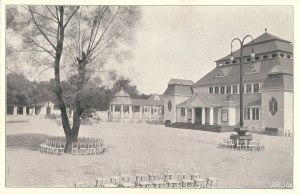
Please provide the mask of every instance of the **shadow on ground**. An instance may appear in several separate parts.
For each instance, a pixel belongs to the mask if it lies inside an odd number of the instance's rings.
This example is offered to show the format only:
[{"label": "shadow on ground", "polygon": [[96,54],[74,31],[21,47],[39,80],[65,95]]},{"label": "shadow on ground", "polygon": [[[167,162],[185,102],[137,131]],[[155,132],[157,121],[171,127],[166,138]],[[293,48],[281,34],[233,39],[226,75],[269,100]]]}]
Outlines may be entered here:
[{"label": "shadow on ground", "polygon": [[49,135],[41,134],[25,133],[23,134],[7,135],[6,138],[6,149],[9,150],[23,149],[33,151],[39,150],[39,144],[46,142],[47,139],[51,137]]}]

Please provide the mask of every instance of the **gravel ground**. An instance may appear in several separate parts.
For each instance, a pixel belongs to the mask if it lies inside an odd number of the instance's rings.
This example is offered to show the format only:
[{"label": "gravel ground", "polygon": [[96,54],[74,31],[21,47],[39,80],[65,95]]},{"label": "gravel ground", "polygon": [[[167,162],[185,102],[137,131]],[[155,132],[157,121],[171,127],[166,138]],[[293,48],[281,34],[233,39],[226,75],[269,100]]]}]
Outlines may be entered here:
[{"label": "gravel ground", "polygon": [[[80,180],[81,176],[77,175],[79,171],[83,171],[85,180],[91,184],[95,183],[93,172],[95,168],[100,167],[108,169],[112,172],[121,165],[126,166],[133,171],[135,165],[143,164],[151,168],[162,168],[163,164],[179,167],[187,167],[191,163],[197,164],[203,171],[204,176],[214,176],[220,180],[219,188],[274,188],[291,187],[293,179],[293,138],[285,137],[276,137],[254,134],[254,138],[259,139],[261,143],[265,145],[265,150],[260,152],[225,150],[215,147],[224,138],[229,137],[230,133],[216,133],[192,130],[169,128],[159,125],[102,122],[89,126],[81,126],[79,137],[99,137],[104,138],[105,143],[109,145],[109,152],[97,156],[49,155],[43,154],[38,151],[40,143],[45,142],[50,136],[63,136],[63,128],[52,121],[37,117],[28,117],[30,122],[25,124],[10,123],[6,124],[6,187],[53,187],[60,185],[71,188],[75,182]],[[211,167],[213,171],[206,171]]]}]

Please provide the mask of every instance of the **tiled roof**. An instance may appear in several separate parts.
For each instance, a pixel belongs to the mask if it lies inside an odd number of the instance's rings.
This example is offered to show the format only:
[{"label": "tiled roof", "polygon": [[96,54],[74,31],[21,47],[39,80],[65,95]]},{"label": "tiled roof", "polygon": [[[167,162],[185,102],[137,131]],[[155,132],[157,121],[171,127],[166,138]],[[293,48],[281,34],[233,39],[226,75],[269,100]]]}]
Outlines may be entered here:
[{"label": "tiled roof", "polygon": [[123,88],[113,96],[120,97],[130,97],[130,95],[126,92],[123,90]]},{"label": "tiled roof", "polygon": [[[230,105],[231,106],[239,106],[239,98],[240,98],[239,94],[225,95],[216,94],[204,93],[197,93],[187,100],[177,105],[177,107],[186,107],[190,108],[203,107],[209,107],[226,106]],[[245,106],[257,106],[261,105],[261,94],[259,93],[254,93],[252,94],[245,94],[243,100],[244,107]]]},{"label": "tiled roof", "polygon": [[194,82],[190,80],[180,79],[171,79],[169,83],[167,84],[170,85],[181,85],[190,86],[194,84]]},{"label": "tiled roof", "polygon": [[278,89],[280,88],[293,89],[293,76],[290,74],[286,74],[282,73],[280,74],[272,74],[268,75],[268,76],[261,89],[263,90],[266,89]]},{"label": "tiled roof", "polygon": [[159,100],[143,99],[131,99],[133,107],[134,106],[162,106],[164,105],[164,101],[163,100]]},{"label": "tiled roof", "polygon": [[109,103],[112,105],[131,105],[132,103],[132,102],[129,96],[114,96],[111,102]]},{"label": "tiled roof", "polygon": [[[207,74],[193,85],[193,87],[216,85],[239,84],[240,64],[235,64],[233,65],[219,66],[214,68],[212,71]],[[293,60],[285,58],[271,58],[273,59],[262,60],[264,61],[259,61],[261,64],[258,73],[250,74],[245,74],[246,71],[253,65],[259,62],[254,62],[244,63],[243,66],[243,70],[244,74],[243,78],[245,83],[250,82],[255,82],[262,81],[266,79],[269,72],[272,68],[272,67],[276,65],[280,66],[281,69],[284,69],[289,72],[292,72],[293,64]],[[222,69],[231,69],[227,76],[221,77],[216,77],[217,73]]]},{"label": "tiled roof", "polygon": [[[264,33],[264,34],[254,39],[254,46],[253,44],[254,53],[257,54],[266,53],[274,51],[285,51],[291,53],[293,52],[293,46],[291,42],[287,41],[275,36],[268,33]],[[244,45],[243,54],[245,56],[250,56],[252,49],[251,42],[248,43]],[[233,52],[234,59],[235,58],[239,58],[240,56],[240,47],[239,49]],[[228,55],[216,61],[220,61],[227,60],[230,58],[231,54],[228,54]]]},{"label": "tiled roof", "polygon": [[171,96],[175,95],[184,96],[192,96],[193,94],[192,88],[191,86],[183,85],[171,85],[169,84],[166,90],[163,95],[166,96]]}]

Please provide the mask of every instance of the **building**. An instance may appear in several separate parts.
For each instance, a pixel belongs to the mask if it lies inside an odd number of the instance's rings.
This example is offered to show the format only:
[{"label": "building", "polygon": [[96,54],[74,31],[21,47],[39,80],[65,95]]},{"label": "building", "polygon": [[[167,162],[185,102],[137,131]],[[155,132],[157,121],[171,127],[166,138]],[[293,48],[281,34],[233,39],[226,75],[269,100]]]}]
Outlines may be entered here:
[{"label": "building", "polygon": [[154,122],[158,123],[163,122],[164,113],[163,98],[161,95],[153,94],[147,99],[135,99],[131,98],[129,94],[122,89],[114,95],[109,107],[109,114],[108,116],[110,120],[115,121],[121,121],[144,122]]},{"label": "building", "polygon": [[195,83],[189,80],[171,80],[164,94],[164,110],[165,108],[164,120],[173,123],[179,122],[192,123],[202,125],[215,125],[223,127],[234,127],[239,125],[239,89],[240,61],[243,60],[244,88],[244,126],[254,130],[260,130],[271,129],[282,134],[289,134],[293,132],[293,46],[291,42],[270,34],[266,32],[254,40],[254,46],[255,58],[250,56],[252,46],[250,42],[244,46],[243,59],[239,59],[240,53],[240,49],[233,52],[234,60],[230,60],[230,54],[216,61],[216,67]]}]

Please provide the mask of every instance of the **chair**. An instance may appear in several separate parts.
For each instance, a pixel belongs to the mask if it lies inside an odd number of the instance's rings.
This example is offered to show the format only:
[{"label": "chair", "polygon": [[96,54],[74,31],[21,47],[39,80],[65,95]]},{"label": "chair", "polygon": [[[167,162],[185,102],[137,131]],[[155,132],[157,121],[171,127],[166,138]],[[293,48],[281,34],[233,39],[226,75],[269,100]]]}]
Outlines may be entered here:
[{"label": "chair", "polygon": [[87,153],[90,155],[94,155],[96,152],[96,146],[94,142],[90,140],[87,144]]},{"label": "chair", "polygon": [[83,170],[79,169],[78,169],[74,171],[74,177],[79,181],[77,181],[74,183],[74,187],[89,187],[89,184],[82,179],[84,179]]},{"label": "chair", "polygon": [[79,154],[86,155],[88,150],[87,148],[87,144],[84,140],[84,142],[79,142],[79,151],[78,149],[79,153]]},{"label": "chair", "polygon": [[188,169],[184,168],[180,168],[180,172],[176,175],[178,175],[178,179],[180,183],[181,182],[182,187],[187,187],[185,188],[192,187],[194,186],[194,181],[192,179],[188,179],[187,176],[187,175],[189,171]]},{"label": "chair", "polygon": [[166,187],[166,183],[167,182],[163,181],[162,173],[159,169],[155,168],[154,169],[153,167],[152,172],[153,173],[149,174],[149,181],[152,182],[152,183],[155,188],[157,187],[161,188],[162,187]]},{"label": "chair", "polygon": [[78,154],[79,144],[78,142],[72,142],[72,149],[71,153],[77,155]]},{"label": "chair", "polygon": [[212,189],[214,186],[218,187],[219,185],[219,179],[216,178],[212,176],[213,174],[213,169],[210,167],[209,167],[205,169],[206,181],[207,179],[206,188],[209,184],[211,187]]},{"label": "chair", "polygon": [[173,166],[172,168],[170,165],[165,164],[163,167],[164,169],[165,174],[164,172],[165,180],[163,180],[167,183],[168,187],[172,187],[172,188],[176,187],[178,188],[180,184],[180,182],[178,180],[174,179],[174,175],[176,171]]},{"label": "chair", "polygon": [[241,150],[242,146],[239,139],[235,140],[237,141],[236,148],[237,150]]},{"label": "chair", "polygon": [[134,182],[133,184],[134,178],[131,174],[129,168],[126,166],[121,165],[120,168],[120,173],[121,181],[120,186],[127,188],[130,188],[135,186]]},{"label": "chair", "polygon": [[201,177],[201,169],[198,167],[190,167],[191,173],[191,180],[195,181],[194,182],[194,187],[197,186],[200,188],[205,188],[206,186],[206,184],[207,180]]},{"label": "chair", "polygon": [[152,183],[149,181],[147,173],[148,170],[146,166],[144,165],[136,165],[136,183],[135,183],[137,187],[148,187],[152,186]]}]

